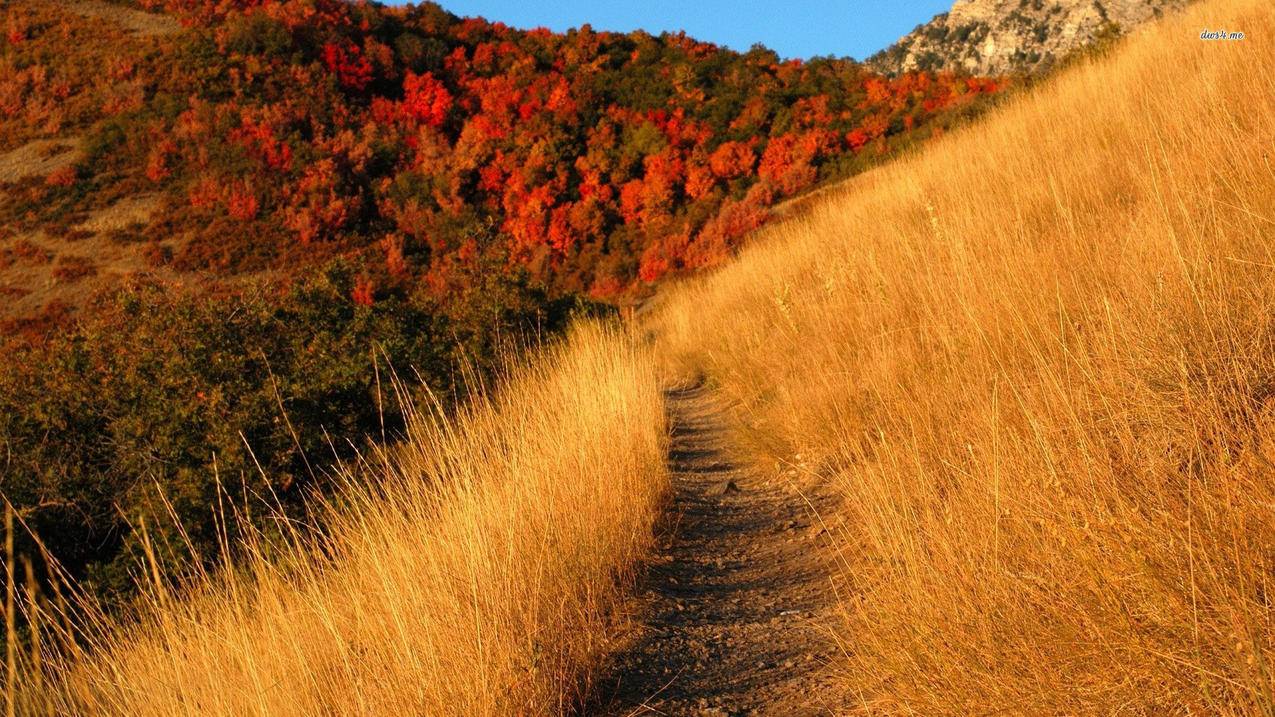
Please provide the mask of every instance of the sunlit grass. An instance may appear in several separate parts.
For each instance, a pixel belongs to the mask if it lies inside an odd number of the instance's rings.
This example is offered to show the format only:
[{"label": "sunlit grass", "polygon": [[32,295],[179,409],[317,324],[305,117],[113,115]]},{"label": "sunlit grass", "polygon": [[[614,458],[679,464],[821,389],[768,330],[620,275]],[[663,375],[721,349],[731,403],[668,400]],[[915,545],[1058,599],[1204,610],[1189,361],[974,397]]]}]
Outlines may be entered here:
[{"label": "sunlit grass", "polygon": [[[1275,649],[1271,586],[1275,561],[1275,101],[1275,42],[1275,6],[1256,0],[1214,0],[1148,30],[1104,57],[1081,63],[973,127],[934,143],[916,156],[862,177],[797,220],[771,230],[734,264],[667,297],[658,320],[671,353],[701,367],[743,405],[746,418],[779,454],[797,453],[845,492],[836,550],[842,565],[844,680],[866,714],[1272,714]],[[1244,42],[1200,42],[1204,26],[1243,30]]]},{"label": "sunlit grass", "polygon": [[[557,714],[580,701],[616,627],[618,601],[652,539],[652,523],[665,488],[663,406],[650,356],[619,330],[588,324],[577,327],[563,344],[518,367],[493,399],[478,401],[450,420],[429,412],[416,416],[404,444],[343,472],[349,486],[335,501],[316,510],[321,532],[290,525],[283,541],[248,538],[234,571],[196,577],[179,590],[169,588],[157,561],[146,566],[154,576],[134,619],[38,620],[47,650],[41,670],[23,653],[19,680],[7,683],[17,694],[20,711],[74,715],[470,715]],[[81,649],[69,647],[68,635],[82,640]]]}]

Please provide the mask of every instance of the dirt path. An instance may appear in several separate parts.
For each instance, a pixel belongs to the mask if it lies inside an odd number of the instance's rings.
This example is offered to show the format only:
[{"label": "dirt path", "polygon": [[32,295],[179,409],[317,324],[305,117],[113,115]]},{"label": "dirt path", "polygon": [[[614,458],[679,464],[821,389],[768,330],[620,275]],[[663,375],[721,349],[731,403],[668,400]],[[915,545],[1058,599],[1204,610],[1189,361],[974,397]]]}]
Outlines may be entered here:
[{"label": "dirt path", "polygon": [[732,460],[721,399],[702,386],[670,392],[667,399],[674,432],[669,458],[674,484],[668,536],[642,587],[643,624],[630,647],[616,659],[611,678],[599,688],[611,700],[602,715],[819,715],[839,712],[837,682],[826,666],[837,650],[820,627],[833,617],[834,602],[825,559],[820,557],[821,528],[811,506],[823,512],[831,499],[795,485],[792,477],[758,475]]}]

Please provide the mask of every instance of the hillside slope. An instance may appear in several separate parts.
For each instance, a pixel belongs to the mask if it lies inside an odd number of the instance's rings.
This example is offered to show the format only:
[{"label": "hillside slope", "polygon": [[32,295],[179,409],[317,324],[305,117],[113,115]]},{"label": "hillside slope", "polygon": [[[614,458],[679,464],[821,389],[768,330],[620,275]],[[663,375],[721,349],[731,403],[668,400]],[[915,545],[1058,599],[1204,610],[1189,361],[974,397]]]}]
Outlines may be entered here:
[{"label": "hillside slope", "polygon": [[[222,536],[235,541],[236,561],[218,573],[167,571],[169,545],[148,539],[141,568],[146,572],[144,598],[122,615],[104,616],[91,599],[20,601],[38,639],[23,643],[43,651],[10,654],[18,663],[0,678],[0,691],[22,715],[154,717],[365,715],[561,715],[580,702],[624,617],[622,609],[636,570],[649,553],[655,519],[667,487],[663,407],[651,354],[616,328],[583,322],[563,341],[513,368],[502,390],[476,399],[453,417],[442,418],[439,406],[421,405],[402,444],[335,467],[345,489],[332,501],[312,503],[305,520],[286,521],[279,515],[273,530],[236,534],[232,495],[219,504]],[[81,595],[76,586],[63,584],[58,595]]]},{"label": "hillside slope", "polygon": [[393,7],[339,0],[175,0],[136,2],[14,0],[6,5],[7,28],[0,40],[0,288],[0,319],[21,320],[84,306],[94,291],[140,274],[201,287],[247,275],[285,281],[338,256],[357,262],[361,282],[351,298],[365,304],[392,295],[422,293],[441,300],[499,271],[564,294],[614,299],[671,273],[708,266],[727,257],[744,235],[764,222],[772,204],[821,182],[853,174],[893,151],[948,127],[1002,87],[997,81],[923,73],[887,80],[849,60],[786,61],[761,48],[741,54],[679,34],[521,31],[477,18],[462,19],[431,3]]},{"label": "hillside slope", "polygon": [[[1265,715],[1274,710],[1275,634],[1270,586],[1275,578],[1275,271],[1275,43],[1275,6],[1262,0],[1209,0],[1136,36],[1103,58],[1081,63],[989,117],[906,160],[859,177],[799,218],[767,231],[727,267],[666,297],[655,324],[667,347],[741,405],[738,418],[762,453],[761,469],[787,465],[840,487],[845,507],[830,547],[840,564],[843,620],[824,625],[842,638],[841,675],[864,714],[1182,714]],[[1245,42],[1201,42],[1201,26],[1245,31]]]},{"label": "hillside slope", "polygon": [[[783,61],[762,48],[741,54],[678,34],[522,31],[476,18],[462,19],[431,3],[409,6],[335,0],[10,0],[0,35],[0,354],[18,357],[0,379],[0,478],[15,507],[67,568],[99,585],[127,592],[129,555],[141,549],[131,523],[139,514],[166,525],[155,491],[171,495],[193,542],[207,550],[217,539],[211,516],[218,471],[295,509],[307,491],[331,488],[306,460],[313,453],[347,459],[364,436],[394,435],[403,418],[379,402],[381,360],[416,374],[439,394],[463,393],[466,377],[494,373],[500,344],[558,331],[570,311],[630,301],[662,278],[725,261],[781,200],[867,167],[965,120],[1003,89],[1001,81],[924,72],[887,80],[848,60]],[[35,550],[20,536],[18,553]]]},{"label": "hillside slope", "polygon": [[940,14],[868,60],[869,67],[891,74],[914,71],[963,71],[989,75],[1042,72],[1069,55],[1101,39],[1127,32],[1140,25],[1186,6],[1189,0],[957,0],[949,12]]},{"label": "hillside slope", "polygon": [[[388,474],[383,490],[352,489],[326,511],[320,532],[298,525],[281,544],[260,535],[241,571],[189,576],[176,591],[158,577],[136,620],[96,619],[76,632],[48,614],[62,603],[9,594],[43,621],[41,660],[21,658],[17,691],[29,709],[76,714],[564,714],[578,708],[626,619],[636,568],[652,558],[653,530],[669,489],[668,463],[740,478],[744,489],[773,482],[833,489],[843,507],[822,515],[840,608],[809,625],[843,646],[830,665],[862,714],[1271,714],[1275,632],[1269,586],[1275,575],[1275,258],[1275,163],[1275,44],[1200,42],[1198,26],[1223,23],[1257,39],[1275,34],[1275,8],[1263,0],[1209,0],[1031,90],[987,118],[895,164],[867,173],[751,242],[736,261],[658,296],[634,336],[590,323],[513,373],[507,388],[449,421],[418,416],[401,449],[375,453],[359,469]],[[702,372],[715,406],[732,406],[730,445],[749,445],[754,465],[733,465],[722,417],[685,423],[704,443],[671,445],[658,385]],[[739,560],[707,575],[728,578],[758,566],[749,556],[687,555],[678,547],[676,561]],[[713,502],[703,501],[692,538],[712,535]],[[763,584],[727,584],[722,592],[775,594]],[[644,685],[661,671],[642,657]]]}]

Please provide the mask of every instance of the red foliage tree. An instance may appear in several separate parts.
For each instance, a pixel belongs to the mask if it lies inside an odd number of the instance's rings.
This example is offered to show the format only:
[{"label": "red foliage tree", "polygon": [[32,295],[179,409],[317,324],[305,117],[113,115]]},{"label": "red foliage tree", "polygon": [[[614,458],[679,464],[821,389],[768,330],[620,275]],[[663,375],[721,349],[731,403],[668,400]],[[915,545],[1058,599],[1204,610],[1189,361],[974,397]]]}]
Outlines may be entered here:
[{"label": "red foliage tree", "polygon": [[77,178],[77,173],[74,167],[67,167],[58,168],[45,177],[45,184],[49,186],[64,187],[70,186],[74,184]]},{"label": "red foliage tree", "polygon": [[353,285],[351,292],[351,299],[355,304],[366,307],[371,307],[375,302],[375,285],[371,278],[365,275],[358,278]]},{"label": "red foliage tree", "polygon": [[402,237],[390,235],[382,239],[381,244],[386,256],[386,268],[389,274],[396,279],[402,280],[408,278],[410,271],[404,251],[404,241]]},{"label": "red foliage tree", "polygon": [[715,173],[708,167],[695,161],[687,167],[687,176],[685,188],[685,193],[690,199],[697,201],[709,195],[716,186]]},{"label": "red foliage tree", "polygon": [[372,80],[372,65],[358,46],[347,42],[329,42],[324,44],[321,56],[324,64],[337,78],[341,86],[354,91],[363,91]]},{"label": "red foliage tree", "polygon": [[256,218],[260,207],[259,201],[255,193],[247,182],[238,182],[227,189],[225,196],[225,202],[227,213],[233,218],[240,221],[249,221]]},{"label": "red foliage tree", "polygon": [[717,177],[723,179],[731,179],[751,173],[756,161],[756,155],[751,146],[742,142],[726,142],[717,148],[709,158],[709,163],[713,173]]},{"label": "red foliage tree", "polygon": [[404,91],[404,108],[408,115],[432,127],[440,127],[446,120],[453,103],[453,97],[444,85],[429,72],[419,75],[409,72],[403,83]]},{"label": "red foliage tree", "polygon": [[867,131],[861,127],[857,127],[846,134],[846,140],[851,149],[857,152],[870,141],[871,137]]},{"label": "red foliage tree", "polygon": [[282,112],[274,108],[266,108],[258,111],[245,113],[237,130],[232,133],[232,138],[240,143],[256,156],[268,167],[272,169],[285,171],[291,168],[293,155],[291,147],[276,136],[276,127],[282,116]]},{"label": "red foliage tree", "polygon": [[150,181],[158,183],[168,178],[172,173],[169,164],[172,158],[177,152],[177,144],[170,139],[162,139],[154,145],[148,155],[145,174]]}]

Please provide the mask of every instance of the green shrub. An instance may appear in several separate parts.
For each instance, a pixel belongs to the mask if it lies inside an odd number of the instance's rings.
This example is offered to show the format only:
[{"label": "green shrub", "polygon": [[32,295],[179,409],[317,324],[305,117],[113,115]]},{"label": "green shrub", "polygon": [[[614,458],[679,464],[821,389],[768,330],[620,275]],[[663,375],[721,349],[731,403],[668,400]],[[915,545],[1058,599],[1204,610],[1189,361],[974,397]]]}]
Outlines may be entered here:
[{"label": "green shrub", "polygon": [[[347,265],[335,264],[315,278],[299,282],[280,297],[265,286],[212,300],[145,285],[130,287],[103,301],[91,315],[42,344],[13,347],[11,369],[0,375],[0,481],[22,519],[72,575],[90,580],[107,596],[128,592],[140,538],[135,528],[144,519],[151,536],[183,558],[188,553],[165,504],[166,500],[202,557],[216,555],[218,499],[232,498],[237,505],[276,502],[287,511],[300,510],[306,494],[328,488],[324,467],[362,446],[367,438],[392,440],[402,426],[402,411],[389,380],[392,365],[418,386],[417,375],[440,396],[460,395],[461,362],[490,372],[502,337],[511,341],[531,331],[557,331],[569,309],[516,282],[494,279],[475,287],[460,311],[449,313],[423,299],[384,297],[368,308],[349,300],[355,278]],[[36,552],[30,537],[19,544],[19,553]]]}]

